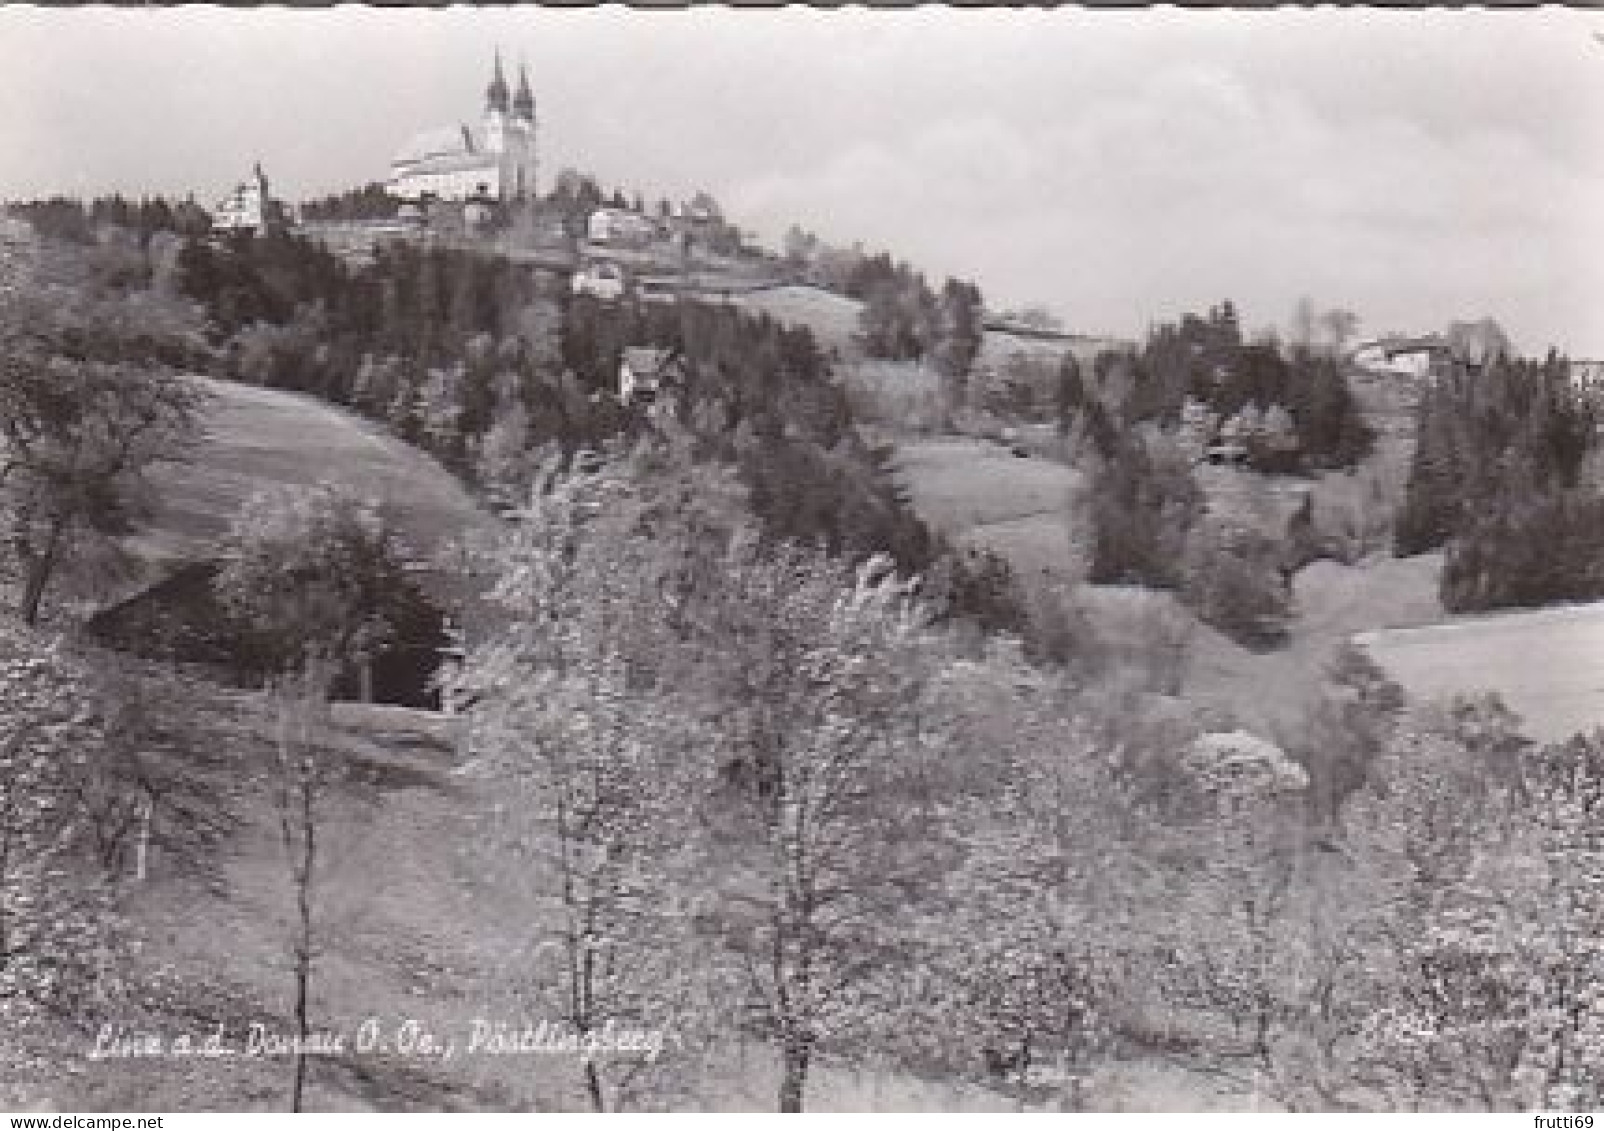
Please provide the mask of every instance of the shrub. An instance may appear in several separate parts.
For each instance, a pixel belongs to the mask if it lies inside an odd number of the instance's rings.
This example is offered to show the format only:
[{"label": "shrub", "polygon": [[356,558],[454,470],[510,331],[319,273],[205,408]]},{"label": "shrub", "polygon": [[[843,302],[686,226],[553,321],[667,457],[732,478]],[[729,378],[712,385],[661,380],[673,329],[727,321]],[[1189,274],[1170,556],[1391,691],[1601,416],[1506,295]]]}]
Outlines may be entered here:
[{"label": "shrub", "polygon": [[327,484],[314,488],[285,488],[260,494],[247,503],[230,532],[227,558],[212,584],[225,613],[249,628],[251,659],[268,674],[299,670],[312,659],[339,665],[369,662],[430,619],[428,605],[406,572],[404,553],[393,531],[374,507],[341,488]]},{"label": "shrub", "polygon": [[1284,641],[1290,612],[1289,594],[1278,570],[1279,546],[1274,540],[1255,531],[1215,529],[1197,532],[1188,542],[1184,556],[1182,597],[1204,623],[1211,625],[1242,645],[1257,649],[1273,647]]},{"label": "shrub", "polygon": [[1136,435],[1119,443],[1111,457],[1098,469],[1091,491],[1093,532],[1090,580],[1097,583],[1141,584],[1159,588],[1178,588],[1183,581],[1182,558],[1188,535],[1203,511],[1203,496],[1188,467],[1185,456],[1175,444],[1156,437],[1150,441]]},{"label": "shrub", "polygon": [[1475,611],[1506,607],[1533,607],[1555,602],[1592,600],[1604,595],[1604,498],[1576,489],[1515,497],[1513,492],[1470,520],[1464,533],[1449,544],[1440,581],[1443,605],[1451,612]]}]

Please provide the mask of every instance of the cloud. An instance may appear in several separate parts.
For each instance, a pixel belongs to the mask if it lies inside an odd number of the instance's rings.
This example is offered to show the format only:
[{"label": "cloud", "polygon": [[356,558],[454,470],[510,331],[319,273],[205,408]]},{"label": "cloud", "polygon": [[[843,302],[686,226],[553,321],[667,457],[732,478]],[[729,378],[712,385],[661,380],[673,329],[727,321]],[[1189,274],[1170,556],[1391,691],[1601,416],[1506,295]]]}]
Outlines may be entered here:
[{"label": "cloud", "polygon": [[711,188],[738,222],[777,238],[794,219],[829,239],[886,248],[934,273],[974,277],[1000,302],[1048,301],[1084,327],[1138,334],[1148,322],[1230,296],[1258,323],[1283,320],[1301,294],[1358,308],[1372,326],[1427,327],[1492,312],[1530,349],[1553,339],[1604,357],[1599,293],[1604,262],[1601,65],[1595,18],[1584,12],[1180,11],[697,11],[675,14],[603,9],[454,8],[427,12],[348,7],[327,11],[0,8],[0,63],[9,81],[0,103],[0,196],[109,191],[220,194],[260,158],[285,196],[301,200],[382,176],[394,148],[419,129],[476,115],[492,48],[528,57],[540,107],[542,174],[573,165],[652,198]]},{"label": "cloud", "polygon": [[1228,70],[1184,66],[1151,76],[1137,89],[1113,92],[1029,120],[972,113],[937,120],[896,140],[845,146],[809,172],[755,175],[728,187],[729,207],[772,233],[794,219],[830,238],[863,239],[945,273],[976,275],[1007,303],[1044,299],[1087,328],[1137,334],[1148,322],[1232,296],[1260,324],[1282,321],[1302,294],[1358,308],[1372,326],[1439,327],[1449,319],[1495,313],[1529,349],[1572,340],[1585,329],[1593,349],[1604,349],[1594,314],[1604,236],[1595,206],[1604,185],[1510,130],[1470,128],[1447,134],[1391,113],[1341,119],[1320,113],[1292,91],[1251,87]]}]

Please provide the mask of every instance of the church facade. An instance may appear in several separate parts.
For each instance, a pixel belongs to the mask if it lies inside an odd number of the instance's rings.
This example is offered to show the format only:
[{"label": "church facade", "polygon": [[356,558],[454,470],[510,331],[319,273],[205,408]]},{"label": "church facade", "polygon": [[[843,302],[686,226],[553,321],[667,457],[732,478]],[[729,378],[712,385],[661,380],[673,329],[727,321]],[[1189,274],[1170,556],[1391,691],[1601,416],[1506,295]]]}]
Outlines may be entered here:
[{"label": "church facade", "polygon": [[535,105],[524,66],[520,66],[516,93],[510,95],[498,52],[491,81],[486,92],[486,108],[478,129],[465,125],[427,130],[411,138],[392,161],[388,189],[393,196],[410,201],[435,200],[462,201],[481,197],[505,201],[536,194],[536,128]]}]

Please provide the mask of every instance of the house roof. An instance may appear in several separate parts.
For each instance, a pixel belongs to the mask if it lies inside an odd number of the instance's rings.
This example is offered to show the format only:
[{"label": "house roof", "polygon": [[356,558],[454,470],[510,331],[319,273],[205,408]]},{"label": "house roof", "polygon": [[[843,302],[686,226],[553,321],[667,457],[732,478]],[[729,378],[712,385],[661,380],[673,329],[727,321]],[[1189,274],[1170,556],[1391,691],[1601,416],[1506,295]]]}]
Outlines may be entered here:
[{"label": "house roof", "polygon": [[397,178],[430,175],[438,175],[477,170],[494,171],[500,166],[496,158],[482,154],[459,153],[425,159],[404,167],[398,165],[394,173]]},{"label": "house roof", "polygon": [[594,224],[598,219],[610,224],[616,224],[629,227],[654,228],[658,225],[652,218],[637,212],[612,206],[602,206],[592,212],[589,219]]},{"label": "house roof", "polygon": [[624,350],[621,365],[636,375],[653,375],[661,373],[674,356],[672,350],[647,347],[629,347]]},{"label": "house roof", "polygon": [[475,154],[479,147],[471,132],[466,126],[454,125],[434,128],[413,135],[397,152],[392,161],[392,166],[401,167],[438,158]]}]

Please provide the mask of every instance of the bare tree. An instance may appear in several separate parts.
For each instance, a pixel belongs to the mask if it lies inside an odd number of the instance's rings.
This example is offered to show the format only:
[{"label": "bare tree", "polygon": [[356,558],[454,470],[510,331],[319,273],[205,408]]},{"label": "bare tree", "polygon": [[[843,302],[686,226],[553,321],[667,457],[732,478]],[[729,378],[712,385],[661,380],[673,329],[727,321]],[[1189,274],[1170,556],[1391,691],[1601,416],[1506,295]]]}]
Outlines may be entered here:
[{"label": "bare tree", "polygon": [[327,706],[324,694],[327,679],[318,671],[310,670],[274,686],[270,695],[276,716],[275,764],[273,768],[274,799],[289,878],[294,894],[294,920],[290,945],[294,986],[293,1018],[296,1030],[291,1111],[302,1111],[310,1033],[309,998],[316,950],[315,924],[321,793],[323,786],[323,768],[318,764],[316,736]]}]

